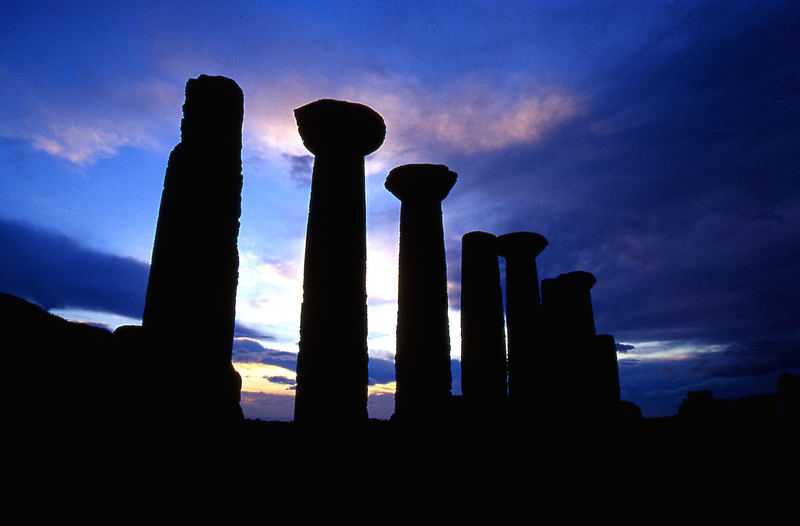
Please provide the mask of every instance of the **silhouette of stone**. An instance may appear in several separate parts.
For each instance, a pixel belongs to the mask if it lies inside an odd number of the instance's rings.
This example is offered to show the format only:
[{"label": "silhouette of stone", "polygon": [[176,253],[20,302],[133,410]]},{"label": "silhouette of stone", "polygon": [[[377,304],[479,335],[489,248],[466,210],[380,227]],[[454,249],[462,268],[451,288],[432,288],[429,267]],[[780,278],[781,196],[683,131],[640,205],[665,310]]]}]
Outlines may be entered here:
[{"label": "silhouette of stone", "polygon": [[641,409],[635,404],[631,402],[621,400],[617,405],[617,422],[624,425],[637,424],[641,423],[643,420],[643,415]]},{"label": "silhouette of stone", "polygon": [[611,414],[620,403],[620,391],[618,365],[615,340],[612,335],[601,334],[599,335],[591,335],[585,348],[577,347],[578,352],[583,351],[579,368],[583,372],[584,392],[582,403],[584,413],[590,417],[601,418]]},{"label": "silhouette of stone", "polygon": [[399,253],[399,274],[396,369],[395,419],[407,421],[429,421],[442,417],[448,405],[451,393],[450,351],[446,267],[441,203],[455,184],[458,175],[443,165],[429,164],[408,164],[391,169],[384,186],[401,201]]},{"label": "silhouette of stone", "polygon": [[789,413],[796,418],[800,418],[800,375],[788,373],[783,373],[779,378],[777,388],[777,394],[780,401],[786,408]]},{"label": "silhouette of stone", "polygon": [[368,379],[366,277],[366,225],[364,157],[377,149],[385,138],[385,125],[381,116],[365,105],[344,101],[321,99],[294,110],[300,136],[306,148],[315,155],[312,178],[305,251],[303,302],[302,306],[294,420],[303,423],[336,421],[359,422],[367,420],[367,391]]},{"label": "silhouette of stone", "polygon": [[158,357],[168,372],[169,386],[152,386],[167,391],[172,404],[184,399],[191,401],[179,407],[188,417],[217,421],[237,420],[243,417],[237,396],[231,394],[240,379],[231,366],[231,358],[238,270],[237,238],[240,224],[242,179],[241,168],[241,133],[243,117],[243,93],[235,81],[224,77],[201,75],[187,82],[181,127],[181,141],[170,154],[160,205],[143,318],[143,327],[148,342],[158,349]]},{"label": "silhouette of stone", "polygon": [[[108,370],[124,370],[125,362],[111,351],[111,334],[107,329],[83,323],[71,322],[50,313],[37,305],[10,294],[0,293],[0,346],[4,351],[4,379],[2,386],[4,405],[4,421],[8,426],[8,435],[21,430],[32,432],[40,426],[55,429],[67,429],[83,437],[87,427],[94,429],[102,426],[106,429],[115,409],[115,396],[120,386],[106,381]],[[47,433],[48,440],[53,438],[51,433]]]},{"label": "silhouette of stone", "polygon": [[543,280],[542,287],[543,303],[546,303],[550,322],[556,331],[562,335],[587,336],[595,334],[595,329],[591,298],[591,289],[596,282],[596,278],[589,272],[581,271],[575,271],[560,275],[554,280]]},{"label": "silhouette of stone", "polygon": [[156,386],[164,386],[168,384],[169,378],[163,376],[166,371],[162,366],[154,366],[158,357],[150,355],[149,351],[152,347],[145,337],[145,332],[141,326],[131,325],[124,325],[116,328],[112,334],[112,354],[119,357],[126,357],[125,367],[120,373],[121,378],[115,375],[115,379],[120,395],[117,400],[117,411],[132,423],[139,424],[151,422],[160,416],[167,415],[167,411],[153,411],[157,407],[166,405],[163,392],[152,388]]},{"label": "silhouette of stone", "polygon": [[734,405],[737,421],[741,423],[756,424],[770,422],[777,422],[779,418],[783,416],[785,410],[781,407],[779,395],[772,393],[744,397],[735,400]]},{"label": "silhouette of stone", "polygon": [[734,400],[730,399],[716,399],[710,390],[695,391],[688,392],[686,397],[681,403],[679,407],[678,414],[683,420],[695,425],[710,425],[724,423],[729,423],[733,417],[735,404]]},{"label": "silhouette of stone", "polygon": [[498,253],[506,260],[505,272],[506,278],[506,320],[508,340],[508,379],[509,399],[518,412],[530,409],[535,400],[549,396],[550,389],[542,390],[544,380],[552,375],[552,371],[543,366],[544,354],[544,343],[541,336],[543,329],[536,258],[544,249],[548,243],[544,236],[531,232],[516,232],[497,236]]},{"label": "silhouette of stone", "polygon": [[546,328],[546,337],[550,359],[548,366],[552,373],[547,389],[557,394],[543,411],[550,411],[550,416],[568,416],[574,419],[598,419],[607,417],[615,412],[620,400],[620,392],[615,342],[612,335],[596,335],[591,296],[591,290],[597,279],[590,273],[583,271],[575,271],[542,281],[542,303]]},{"label": "silhouette of stone", "polygon": [[461,297],[461,379],[464,402],[475,416],[501,415],[505,410],[507,399],[507,374],[503,307],[498,258],[497,239],[494,234],[474,230],[462,236]]}]

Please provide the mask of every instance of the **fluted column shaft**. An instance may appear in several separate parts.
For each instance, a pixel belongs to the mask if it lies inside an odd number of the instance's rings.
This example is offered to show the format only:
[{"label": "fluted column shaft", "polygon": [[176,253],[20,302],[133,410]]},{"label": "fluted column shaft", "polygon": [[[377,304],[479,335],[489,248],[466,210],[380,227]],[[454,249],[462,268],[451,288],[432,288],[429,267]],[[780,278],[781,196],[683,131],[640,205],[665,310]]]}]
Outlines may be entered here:
[{"label": "fluted column shaft", "polygon": [[366,279],[366,221],[364,156],[378,148],[383,140],[385,128],[379,115],[364,105],[324,99],[295,110],[300,133],[307,148],[315,155],[307,226],[295,410],[295,422],[366,422],[368,373]]},{"label": "fluted column shaft", "polygon": [[482,416],[497,414],[504,409],[507,398],[507,374],[504,320],[496,235],[485,232],[475,231],[465,234],[462,239],[461,290],[461,381],[464,400],[472,411],[482,412]]},{"label": "fluted column shaft", "polygon": [[386,180],[386,188],[401,200],[397,333],[395,415],[411,419],[441,416],[451,397],[450,351],[446,265],[441,202],[455,183],[456,174],[442,165],[405,165],[392,170]]}]

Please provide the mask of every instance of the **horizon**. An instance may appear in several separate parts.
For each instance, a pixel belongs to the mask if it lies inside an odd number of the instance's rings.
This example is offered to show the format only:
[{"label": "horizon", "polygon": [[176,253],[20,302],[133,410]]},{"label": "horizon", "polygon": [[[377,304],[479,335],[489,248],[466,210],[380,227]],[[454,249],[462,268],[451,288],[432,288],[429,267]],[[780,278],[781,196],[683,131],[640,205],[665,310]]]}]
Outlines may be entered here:
[{"label": "horizon", "polygon": [[591,294],[598,333],[616,337],[622,399],[639,405],[645,417],[672,416],[689,390],[710,390],[720,399],[774,392],[780,373],[800,373],[800,245],[798,128],[800,64],[796,21],[800,7],[783,1],[765,5],[755,2],[641,3],[541,2],[507,6],[442,2],[428,5],[298,2],[253,7],[238,2],[189,8],[181,3],[10,5],[0,40],[0,164],[3,182],[0,234],[3,250],[0,291],[30,300],[66,319],[114,327],[140,323],[167,156],[178,142],[185,82],[202,74],[227,76],[244,90],[242,217],[238,242],[240,259],[233,361],[243,380],[242,407],[247,418],[291,420],[302,289],[302,269],[312,158],[298,135],[292,110],[321,97],[361,102],[381,114],[387,125],[386,143],[366,160],[370,418],[388,418],[393,410],[399,203],[382,185],[390,168],[415,161],[447,165],[459,179],[443,203],[454,394],[460,394],[460,237],[467,232],[538,232],[550,242],[537,259],[540,280],[581,269],[598,277]]}]

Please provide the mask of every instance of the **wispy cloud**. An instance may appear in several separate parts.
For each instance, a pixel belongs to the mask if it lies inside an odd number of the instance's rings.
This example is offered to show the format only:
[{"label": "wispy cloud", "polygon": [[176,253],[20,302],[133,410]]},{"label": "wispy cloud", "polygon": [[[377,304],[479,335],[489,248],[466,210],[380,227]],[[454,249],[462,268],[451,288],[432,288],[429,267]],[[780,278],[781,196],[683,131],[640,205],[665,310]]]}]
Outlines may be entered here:
[{"label": "wispy cloud", "polygon": [[359,87],[346,90],[348,94],[370,101],[370,105],[382,114],[387,121],[387,149],[395,154],[402,153],[432,154],[432,150],[443,153],[479,153],[499,150],[513,146],[535,143],[551,130],[582,111],[583,103],[579,97],[558,86],[543,86],[531,80],[522,81],[521,85],[510,86],[474,78],[459,80],[445,86],[427,86],[415,80],[375,78]]},{"label": "wispy cloud", "polygon": [[50,115],[41,117],[41,122],[33,126],[13,130],[10,126],[0,127],[0,135],[7,138],[24,140],[36,149],[58,158],[65,159],[78,166],[89,165],[101,159],[113,157],[122,147],[129,146],[155,148],[157,143],[153,137],[134,123],[124,126],[106,119],[75,114],[68,110],[54,110]]},{"label": "wispy cloud", "polygon": [[78,91],[74,99],[64,100],[61,96],[41,87],[27,86],[29,92],[25,98],[0,110],[0,137],[23,140],[36,149],[79,166],[89,165],[101,159],[113,157],[124,147],[134,147],[155,150],[167,149],[172,147],[161,138],[170,127],[174,136],[178,136],[182,88],[157,80],[140,82],[115,85],[94,86]]},{"label": "wispy cloud", "polygon": [[535,143],[569,119],[583,112],[586,102],[579,96],[560,86],[544,85],[531,79],[502,83],[473,78],[460,79],[443,86],[429,86],[415,79],[398,76],[366,75],[349,85],[337,85],[327,79],[294,76],[246,95],[245,144],[264,155],[289,162],[292,174],[296,172],[296,160],[308,155],[298,135],[292,109],[320,98],[337,98],[366,104],[381,114],[387,125],[386,141],[368,160],[368,172],[381,172],[395,163],[431,159],[451,153],[481,153]]}]

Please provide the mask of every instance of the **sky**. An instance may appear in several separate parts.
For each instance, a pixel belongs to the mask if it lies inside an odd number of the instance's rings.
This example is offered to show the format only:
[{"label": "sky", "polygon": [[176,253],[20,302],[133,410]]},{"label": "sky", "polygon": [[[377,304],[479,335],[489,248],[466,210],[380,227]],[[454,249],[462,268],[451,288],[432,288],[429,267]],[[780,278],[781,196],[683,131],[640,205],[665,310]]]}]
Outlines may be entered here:
[{"label": "sky", "polygon": [[123,324],[140,324],[162,184],[169,152],[178,143],[185,82],[202,74],[232,77],[244,91],[242,215],[234,365],[243,377],[242,405],[247,418],[292,420],[305,230],[313,159],[300,141],[292,109],[322,97],[365,103],[383,116],[388,130],[383,147],[366,159],[370,381],[369,416],[388,419],[393,409],[399,203],[382,185],[392,167],[413,162],[445,163],[459,178],[442,207],[447,255],[454,395],[460,393],[459,281],[461,236],[469,231],[541,233],[550,243],[537,259],[540,279],[582,269],[597,276],[592,295],[597,330],[616,337],[622,398],[638,405],[646,417],[673,415],[688,391],[711,390],[718,399],[774,392],[781,372],[800,373],[800,147],[800,3],[788,1],[670,1],[364,2],[346,1],[106,2],[3,1],[0,44],[0,290],[30,300],[67,319],[101,324],[111,330]]}]

